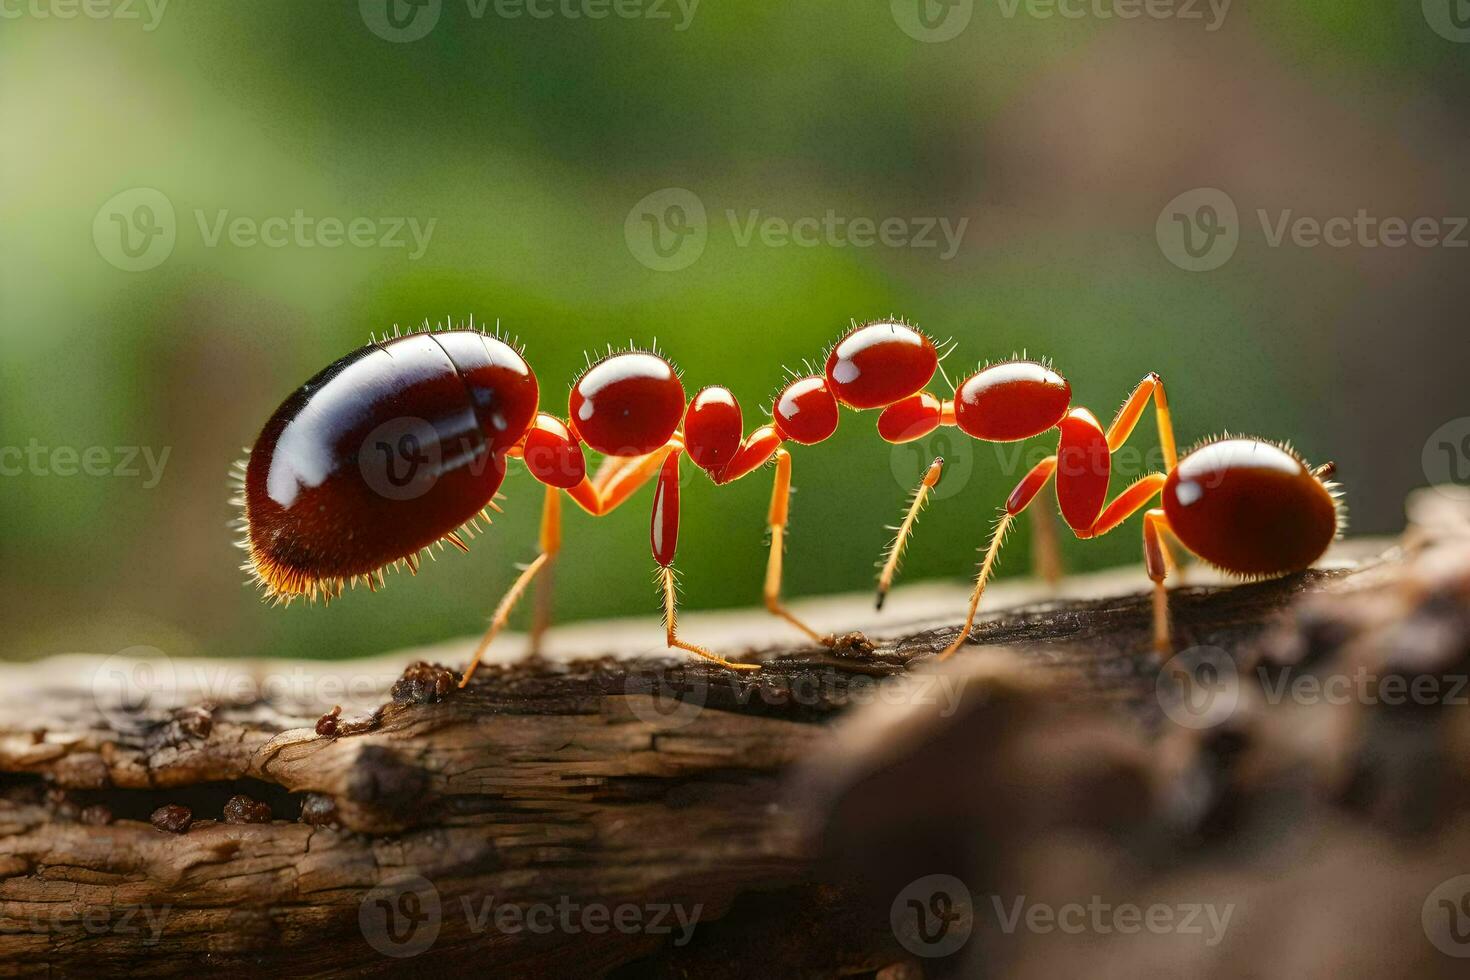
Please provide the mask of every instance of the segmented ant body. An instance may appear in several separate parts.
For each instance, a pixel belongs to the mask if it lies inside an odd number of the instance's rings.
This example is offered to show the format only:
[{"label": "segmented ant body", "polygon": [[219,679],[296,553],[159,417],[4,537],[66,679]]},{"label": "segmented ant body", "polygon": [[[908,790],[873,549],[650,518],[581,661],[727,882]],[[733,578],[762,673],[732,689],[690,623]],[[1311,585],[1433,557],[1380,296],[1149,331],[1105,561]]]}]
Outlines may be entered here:
[{"label": "segmented ant body", "polygon": [[[518,458],[545,488],[538,557],[523,570],[500,603],[461,683],[468,679],[521,596],[561,550],[561,493],[596,517],[612,512],[648,481],[656,480],[650,533],[664,604],[667,644],[737,670],[759,666],[732,662],[678,636],[674,563],[679,521],[679,471],[684,456],[722,485],[774,462],[765,599],[767,608],[819,643],[836,644],[791,613],[781,602],[782,561],[791,479],[789,444],[813,445],[833,435],[840,408],[879,409],[878,431],[885,440],[900,444],[949,425],[980,441],[1013,442],[1058,429],[1058,451],[1034,467],[1009,495],[980,567],[964,628],[943,657],[965,643],[1009,524],[1054,479],[1062,516],[1078,538],[1100,537],[1145,507],[1143,534],[1147,573],[1154,583],[1156,646],[1168,649],[1166,533],[1203,560],[1242,576],[1268,576],[1305,569],[1323,553],[1340,526],[1328,465],[1311,471],[1292,451],[1258,439],[1223,438],[1178,457],[1163,383],[1152,373],[1136,387],[1106,431],[1088,410],[1071,406],[1071,384],[1045,364],[1022,359],[991,365],[962,380],[949,400],[927,391],[941,357],[929,336],[899,320],[854,325],[826,356],[823,373],[794,378],[775,396],[770,421],[745,434],[740,403],[726,387],[705,387],[689,402],[674,367],[657,351],[617,351],[592,364],[571,388],[567,420],[540,410],[539,383],[518,349],[474,328],[412,333],[372,343],[342,358],[303,385],[272,415],[240,469],[244,566],[276,601],[337,596],[348,583],[381,586],[386,568],[404,565],[416,572],[419,551],[444,541],[462,549],[503,482],[508,460]],[[1152,400],[1167,469],[1146,475],[1107,500],[1112,455],[1127,439]],[[878,586],[880,608],[919,510],[943,472],[938,458],[927,470],[888,553]],[[583,446],[604,456],[596,473],[588,474]],[[540,616],[533,628],[533,650],[546,624]]]}]

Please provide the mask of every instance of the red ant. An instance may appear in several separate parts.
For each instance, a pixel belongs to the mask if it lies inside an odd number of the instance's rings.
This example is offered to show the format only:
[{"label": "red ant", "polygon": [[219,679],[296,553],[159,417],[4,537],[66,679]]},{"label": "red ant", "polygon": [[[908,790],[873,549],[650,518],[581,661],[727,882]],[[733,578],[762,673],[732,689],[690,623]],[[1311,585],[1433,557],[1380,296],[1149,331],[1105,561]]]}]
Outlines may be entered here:
[{"label": "red ant", "polygon": [[[813,445],[833,435],[840,408],[879,409],[878,433],[890,443],[910,442],[946,424],[984,442],[1018,441],[1058,428],[1059,450],[1035,466],[1009,495],[979,570],[964,627],[940,657],[949,657],[966,641],[1009,524],[1054,477],[1062,516],[1079,539],[1104,535],[1162,494],[1163,506],[1146,510],[1143,527],[1146,572],[1154,584],[1154,645],[1168,650],[1166,532],[1196,556],[1239,576],[1272,576],[1305,569],[1323,553],[1340,528],[1330,464],[1312,470],[1288,449],[1257,439],[1223,437],[1178,457],[1162,381],[1152,373],[1137,386],[1106,431],[1086,408],[1072,408],[1070,383],[1045,364],[1021,359],[988,366],[960,382],[951,400],[925,391],[942,359],[932,339],[906,322],[885,320],[853,326],[826,355],[824,373],[798,377],[777,393],[769,422],[745,435],[740,404],[724,386],[703,387],[688,403],[678,373],[658,351],[613,351],[588,367],[571,388],[568,420],[540,411],[538,381],[516,346],[474,328],[417,332],[373,342],[333,363],[290,396],[268,421],[239,472],[246,569],[275,600],[339,596],[345,584],[361,581],[375,592],[389,566],[417,571],[419,551],[445,541],[462,550],[503,482],[507,459],[518,458],[545,488],[538,555],[505,593],[460,683],[463,687],[531,581],[548,568],[561,548],[561,492],[595,517],[611,512],[655,477],[650,539],[663,595],[667,644],[735,670],[757,670],[679,638],[674,561],[679,521],[679,468],[685,455],[717,484],[731,483],[774,459],[774,485],[768,517],[771,539],[764,593],[766,607],[820,644],[839,644],[793,615],[781,601],[782,562],[791,478],[789,443]],[[1145,475],[1107,502],[1112,455],[1128,438],[1152,400],[1167,472]],[[939,458],[926,471],[888,555],[878,586],[880,608],[917,515],[943,470]],[[588,475],[583,445],[605,456],[595,474]],[[406,478],[391,469],[399,456],[411,464]],[[375,469],[377,453],[384,455],[389,487]],[[532,634],[533,651],[546,624],[539,615]]]}]

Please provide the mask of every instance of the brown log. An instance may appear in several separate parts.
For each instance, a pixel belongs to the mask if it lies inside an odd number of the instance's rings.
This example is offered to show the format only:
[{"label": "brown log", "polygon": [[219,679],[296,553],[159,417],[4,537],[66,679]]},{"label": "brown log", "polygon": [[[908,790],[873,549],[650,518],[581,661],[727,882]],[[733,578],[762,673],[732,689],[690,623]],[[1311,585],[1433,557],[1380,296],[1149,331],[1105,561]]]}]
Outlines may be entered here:
[{"label": "brown log", "polygon": [[[1459,965],[1427,939],[1420,907],[1436,882],[1470,871],[1464,804],[1470,729],[1463,706],[1305,705],[1262,698],[1262,677],[1342,666],[1445,682],[1463,672],[1470,601],[1470,504],[1432,490],[1415,498],[1415,520],[1401,542],[1353,542],[1320,568],[1285,580],[1223,587],[1197,568],[1171,598],[1181,646],[1219,648],[1241,674],[1236,711],[1214,725],[1179,724],[1160,697],[1160,666],[1148,646],[1149,600],[1136,569],[1078,577],[1062,598],[1039,599],[1035,585],[1002,583],[972,645],[940,668],[932,656],[952,638],[965,593],[959,586],[898,591],[888,605],[899,621],[880,630],[866,599],[827,600],[805,610],[824,627],[865,627],[877,644],[830,653],[799,645],[757,612],[687,618],[688,634],[761,661],[762,672],[740,676],[650,651],[659,633],[649,620],[572,627],[552,634],[555,660],[520,660],[513,637],[464,692],[451,683],[468,650],[464,643],[359,662],[224,663],[68,658],[5,667],[0,732],[0,969],[85,973],[114,968],[169,976],[209,969],[313,973],[473,970],[499,975],[965,975],[983,968],[1024,975],[1138,971],[1161,956],[1175,969],[1231,975],[1245,963],[1335,943],[1322,963],[1410,964],[1432,974]],[[1161,902],[1177,895],[1230,896],[1244,912],[1223,943],[1208,947],[1182,936],[998,932],[984,895]],[[976,932],[951,956],[931,959],[889,919],[906,887],[939,869],[967,883]],[[1282,922],[1304,900],[1330,907],[1323,934],[1290,936]],[[162,806],[190,808],[187,831],[159,830],[151,816]]]}]

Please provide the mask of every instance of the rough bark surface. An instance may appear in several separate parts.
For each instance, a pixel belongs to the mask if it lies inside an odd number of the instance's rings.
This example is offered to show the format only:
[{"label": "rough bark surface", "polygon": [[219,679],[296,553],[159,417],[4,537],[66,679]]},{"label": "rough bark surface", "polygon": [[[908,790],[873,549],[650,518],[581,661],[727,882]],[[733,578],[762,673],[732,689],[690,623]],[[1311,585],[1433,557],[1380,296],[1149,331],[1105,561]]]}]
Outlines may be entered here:
[{"label": "rough bark surface", "polygon": [[[1444,490],[1418,494],[1402,541],[1358,543],[1325,567],[1279,582],[1181,587],[1171,597],[1177,635],[1192,648],[1163,669],[1148,649],[1149,600],[1136,570],[1085,577],[1072,597],[995,608],[951,663],[932,662],[955,631],[954,620],[906,622],[869,652],[760,645],[761,673],[740,676],[659,655],[605,627],[583,628],[607,656],[492,663],[462,692],[451,685],[467,649],[453,644],[405,670],[411,654],[362,662],[237,665],[74,658],[5,667],[0,707],[0,970],[71,974],[125,968],[158,975],[270,969],[306,974],[474,969],[494,975],[817,976],[1063,975],[1142,972],[1342,974],[1342,970],[1450,975],[1470,945],[1470,881],[1440,909],[1433,889],[1470,869],[1470,714],[1456,685],[1470,662],[1470,503]],[[1016,896],[1031,904],[1231,905],[1232,919],[1215,944],[1187,931],[1003,928]],[[966,884],[971,936],[943,957],[899,922],[914,880],[942,871]],[[1345,703],[1279,692],[1278,680],[1367,677]],[[1392,705],[1384,687],[1388,678],[1431,680],[1438,695]],[[718,622],[727,652],[753,629],[744,615]],[[834,623],[871,621],[855,602],[820,607]],[[962,611],[963,591],[941,589],[913,601]],[[1235,688],[1219,687],[1219,655]]]}]

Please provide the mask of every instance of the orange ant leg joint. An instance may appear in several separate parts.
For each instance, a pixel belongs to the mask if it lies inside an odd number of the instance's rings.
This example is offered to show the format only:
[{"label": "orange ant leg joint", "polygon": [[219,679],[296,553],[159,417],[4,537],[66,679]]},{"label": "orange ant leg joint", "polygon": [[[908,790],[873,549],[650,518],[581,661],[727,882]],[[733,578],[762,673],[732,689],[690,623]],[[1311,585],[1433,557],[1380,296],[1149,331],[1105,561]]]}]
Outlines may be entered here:
[{"label": "orange ant leg joint", "polygon": [[659,574],[663,593],[667,646],[690,652],[732,670],[758,670],[760,665],[731,662],[707,649],[679,639],[677,629],[677,591],[673,563],[676,548],[679,517],[679,460],[682,450],[676,449],[669,454],[662,467],[655,496],[651,520],[651,544],[654,557],[659,566]]},{"label": "orange ant leg joint", "polygon": [[1055,454],[1040,461],[1026,474],[1008,497],[1005,506],[1007,512],[1014,516],[1024,511],[1052,477],[1057,467],[1058,458]]},{"label": "orange ant leg joint", "polygon": [[889,547],[878,581],[875,603],[875,609],[882,609],[900,563],[903,552],[919,514],[926,502],[929,494],[939,481],[944,463],[943,457],[936,457],[929,466],[913,494],[907,511]]},{"label": "orange ant leg joint", "polygon": [[722,484],[733,482],[747,475],[770,460],[783,441],[773,425],[764,425],[752,431],[715,482]]},{"label": "orange ant leg joint", "polygon": [[1166,482],[1164,474],[1152,473],[1142,477],[1119,493],[1117,497],[1106,506],[1090,530],[1089,537],[1099,537],[1113,530],[1146,505],[1158,494]]},{"label": "orange ant leg joint", "polygon": [[659,574],[664,601],[664,610],[667,647],[674,649],[678,649],[695,654],[728,669],[749,671],[761,669],[759,664],[732,662],[705,648],[682,640],[678,637],[677,624],[677,588],[674,568],[670,566],[660,566]]},{"label": "orange ant leg joint", "polygon": [[683,446],[675,436],[661,449],[619,463],[618,458],[612,457],[605,461],[594,478],[584,477],[580,483],[567,491],[568,496],[586,512],[595,517],[604,516],[623,504],[638,490],[658,473],[668,453]]},{"label": "orange ant leg joint", "polygon": [[1029,508],[1031,504],[1047,485],[1056,470],[1057,458],[1054,454],[1039,462],[1013,491],[1006,504],[1006,510],[1015,516],[1029,509],[1033,531],[1032,546],[1032,564],[1034,572],[1054,589],[1060,581],[1063,569],[1054,514],[1045,508]]},{"label": "orange ant leg joint", "polygon": [[1168,562],[1162,536],[1163,531],[1168,530],[1168,522],[1164,512],[1160,507],[1145,512],[1143,532],[1145,565],[1148,576],[1153,583],[1153,648],[1161,655],[1168,655],[1172,649],[1165,582]]},{"label": "orange ant leg joint", "polygon": [[1012,521],[1029,506],[1057,470],[1058,456],[1050,456],[1036,464],[1023,478],[1007,499],[1005,507],[993,532],[989,546],[978,571],[965,622],[954,641],[939,656],[940,661],[949,658],[967,641],[988,581],[997,563],[999,552]]},{"label": "orange ant leg joint", "polygon": [[[512,612],[528,586],[542,572],[548,569],[561,545],[559,491],[556,487],[547,485],[546,501],[543,507],[540,540],[541,552],[534,561],[523,570],[498,604],[488,627],[477,646],[459,684],[461,688],[466,686],[495,638],[507,623]],[[532,644],[534,650],[540,639],[533,634]]]},{"label": "orange ant leg joint", "polygon": [[1008,511],[1003,511],[995,527],[988,547],[977,574],[975,586],[972,592],[965,622],[954,640],[939,655],[938,660],[943,661],[953,655],[969,638],[985,588],[997,562],[999,552],[1014,515]]},{"label": "orange ant leg joint", "polygon": [[1114,452],[1126,442],[1135,428],[1150,398],[1154,401],[1160,443],[1166,469],[1171,470],[1177,465],[1178,459],[1177,447],[1173,430],[1171,416],[1163,383],[1157,373],[1151,373],[1141,381],[1121,407],[1107,431],[1107,441],[1110,452]]},{"label": "orange ant leg joint", "polygon": [[527,649],[531,656],[539,656],[542,651],[543,641],[552,619],[554,593],[555,559],[561,548],[561,494],[549,486],[544,497],[539,544],[542,552],[551,556],[540,576],[536,579],[532,625]]},{"label": "orange ant leg joint", "polygon": [[819,644],[831,647],[837,642],[832,634],[821,635],[789,611],[781,601],[785,531],[788,522],[791,475],[791,456],[785,449],[778,449],[775,454],[776,470],[768,516],[771,538],[767,569],[763,593],[765,606],[770,613],[783,619]]}]

